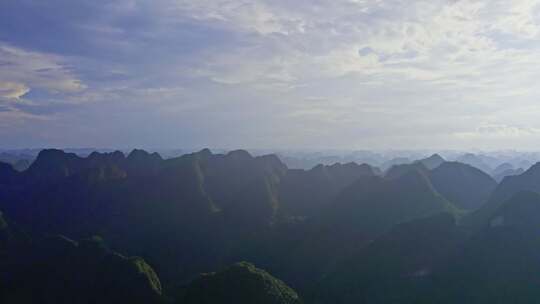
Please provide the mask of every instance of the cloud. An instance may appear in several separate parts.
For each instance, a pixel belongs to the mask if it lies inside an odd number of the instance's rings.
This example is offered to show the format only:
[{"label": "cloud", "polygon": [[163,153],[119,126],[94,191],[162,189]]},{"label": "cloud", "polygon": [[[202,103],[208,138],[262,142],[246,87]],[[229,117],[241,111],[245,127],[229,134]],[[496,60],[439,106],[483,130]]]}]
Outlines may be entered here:
[{"label": "cloud", "polygon": [[2,98],[13,99],[18,99],[23,96],[31,90],[25,85],[20,83],[8,82],[0,82],[0,99]]},{"label": "cloud", "polygon": [[85,88],[84,84],[75,76],[73,72],[62,63],[62,59],[58,56],[30,51],[4,44],[0,44],[0,82],[3,83],[2,87],[6,90],[11,90],[12,97],[20,97],[35,88],[45,90],[51,93],[58,92],[79,92]]},{"label": "cloud", "polygon": [[[249,32],[253,35],[244,34],[247,40],[235,47],[208,54],[199,70],[200,74],[219,82],[232,84],[277,81],[280,86],[285,82],[292,86],[308,82],[314,78],[339,77],[352,73],[368,75],[379,74],[391,81],[404,78],[412,82],[432,81],[436,84],[468,85],[470,81],[462,76],[473,75],[481,82],[489,82],[493,76],[491,68],[495,65],[518,66],[522,60],[530,64],[539,62],[534,49],[518,50],[509,48],[494,37],[494,32],[506,33],[517,39],[530,39],[538,28],[531,18],[531,10],[537,9],[536,1],[503,2],[496,1],[320,1],[314,4],[300,2],[293,4],[277,1],[222,1],[218,3],[211,1],[180,1],[180,18],[195,16],[198,21],[221,26],[240,33]],[[260,23],[273,25],[265,30],[260,29]],[[535,72],[529,67],[527,76]]]},{"label": "cloud", "polygon": [[[30,133],[32,117],[50,118],[61,132],[75,144],[85,142],[76,132],[95,135],[86,137],[104,143],[127,140],[135,128],[147,136],[131,139],[155,144],[190,145],[313,147],[324,145],[353,148],[372,147],[469,146],[480,137],[513,138],[508,143],[486,142],[485,146],[526,145],[540,126],[537,119],[540,90],[536,83],[540,73],[536,67],[540,64],[540,0],[433,0],[343,0],[339,1],[323,0],[160,0],[78,1],[56,0],[44,2],[22,0],[0,2],[0,98],[19,101],[8,105],[28,127],[20,129]],[[170,130],[183,130],[183,138],[174,138]]]}]

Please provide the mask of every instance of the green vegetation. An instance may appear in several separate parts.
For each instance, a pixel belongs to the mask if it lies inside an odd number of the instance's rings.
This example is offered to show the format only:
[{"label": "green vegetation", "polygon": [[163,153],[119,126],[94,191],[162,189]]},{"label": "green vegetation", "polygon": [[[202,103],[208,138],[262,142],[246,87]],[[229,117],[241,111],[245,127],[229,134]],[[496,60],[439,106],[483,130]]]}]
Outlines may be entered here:
[{"label": "green vegetation", "polygon": [[276,304],[300,304],[301,301],[297,293],[281,281],[275,278],[263,270],[257,268],[252,264],[244,262],[239,262],[219,272],[215,273],[204,274],[190,284],[187,289],[182,303],[187,304],[205,304],[236,303],[240,304],[245,303]]}]

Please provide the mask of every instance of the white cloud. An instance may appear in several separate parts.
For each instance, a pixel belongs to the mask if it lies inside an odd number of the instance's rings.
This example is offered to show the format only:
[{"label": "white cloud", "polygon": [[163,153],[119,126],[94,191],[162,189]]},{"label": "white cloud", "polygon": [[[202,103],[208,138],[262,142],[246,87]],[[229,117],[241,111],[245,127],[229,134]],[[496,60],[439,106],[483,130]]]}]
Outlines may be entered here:
[{"label": "white cloud", "polygon": [[23,96],[31,90],[25,85],[21,83],[9,82],[0,82],[0,98],[5,97],[3,98],[12,99],[18,99]]},{"label": "white cloud", "polygon": [[[193,19],[208,26],[228,30],[238,43],[221,48],[208,43],[208,51],[195,58],[194,76],[207,78],[226,87],[204,93],[204,98],[219,103],[223,102],[223,90],[235,91],[237,96],[249,96],[254,108],[263,103],[273,103],[275,108],[287,109],[267,114],[288,132],[284,144],[276,139],[276,144],[294,145],[302,138],[302,144],[315,145],[321,141],[320,136],[305,136],[306,132],[332,139],[332,145],[360,145],[364,143],[392,147],[402,138],[406,145],[456,144],[473,140],[484,126],[525,126],[499,128],[488,137],[530,139],[540,124],[526,112],[540,95],[534,80],[539,78],[540,50],[538,41],[540,31],[538,0],[505,1],[501,0],[450,0],[306,1],[263,0],[179,1],[166,1],[178,19]],[[354,132],[365,135],[365,141],[351,142]],[[308,102],[317,97],[325,102]],[[278,133],[278,125],[272,132]]]},{"label": "white cloud", "polygon": [[86,87],[74,74],[70,69],[64,66],[63,59],[59,56],[26,50],[4,44],[0,44],[0,82],[5,90],[9,90],[5,97],[17,98],[22,96],[27,93],[32,89],[40,89],[48,91],[50,93],[68,93],[79,92]]},{"label": "white cloud", "polygon": [[[269,146],[319,145],[323,143],[344,147],[358,147],[365,144],[379,147],[453,145],[472,144],[481,138],[493,138],[489,145],[497,145],[495,138],[516,139],[510,144],[517,145],[538,136],[540,107],[536,106],[540,93],[536,82],[540,77],[540,0],[317,0],[156,0],[151,3],[141,0],[123,0],[108,5],[104,13],[79,25],[93,45],[107,44],[111,51],[118,51],[110,61],[99,56],[83,61],[0,44],[0,96],[23,99],[38,90],[69,95],[69,100],[79,104],[104,103],[124,106],[127,112],[140,111],[140,121],[147,122],[146,113],[154,111],[165,117],[154,124],[166,123],[199,130],[208,143],[223,138],[211,134],[227,131],[231,136],[225,140],[231,145],[265,142]],[[93,78],[87,90],[81,79]],[[253,130],[244,126],[257,125]]]},{"label": "white cloud", "polygon": [[[205,57],[204,74],[215,80],[227,83],[250,83],[277,79],[282,82],[304,83],[312,78],[339,77],[352,72],[368,74],[380,73],[392,80],[397,73],[413,81],[433,80],[448,83],[461,81],[463,75],[473,75],[480,81],[487,81],[493,76],[488,68],[493,65],[518,63],[524,59],[531,63],[537,62],[536,50],[504,50],[504,41],[498,41],[492,37],[493,31],[507,32],[519,39],[533,37],[539,28],[532,17],[532,10],[536,8],[536,1],[322,1],[316,3],[271,1],[179,1],[182,16],[193,16],[208,23],[221,22],[233,30],[250,31],[259,34],[248,38],[249,42],[234,49],[219,50]],[[368,47],[372,54],[363,55],[358,52]],[[526,72],[537,74],[531,66]],[[261,30],[261,24],[272,25]]]}]

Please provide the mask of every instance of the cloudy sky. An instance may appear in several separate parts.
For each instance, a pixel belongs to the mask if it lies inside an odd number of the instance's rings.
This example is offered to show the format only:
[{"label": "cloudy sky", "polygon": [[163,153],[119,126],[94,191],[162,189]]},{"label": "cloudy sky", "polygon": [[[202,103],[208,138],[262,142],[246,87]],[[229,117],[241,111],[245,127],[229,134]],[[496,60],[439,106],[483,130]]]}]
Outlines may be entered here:
[{"label": "cloudy sky", "polygon": [[0,148],[41,147],[156,147],[333,148],[356,149],[371,148],[540,149],[540,1],[526,0],[294,0],[6,0],[0,2]]}]

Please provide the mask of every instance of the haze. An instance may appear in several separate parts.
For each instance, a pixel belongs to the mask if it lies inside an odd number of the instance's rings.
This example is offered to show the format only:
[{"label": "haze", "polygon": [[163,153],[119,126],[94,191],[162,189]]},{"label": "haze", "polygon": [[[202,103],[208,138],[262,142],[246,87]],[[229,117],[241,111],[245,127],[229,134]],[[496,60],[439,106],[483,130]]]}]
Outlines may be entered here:
[{"label": "haze", "polygon": [[3,148],[48,147],[165,147],[279,148],[394,149],[538,149],[540,140],[538,89],[540,54],[539,1],[443,1],[355,0],[343,1],[155,0],[84,1],[58,0],[2,0],[0,4],[0,137]]}]

